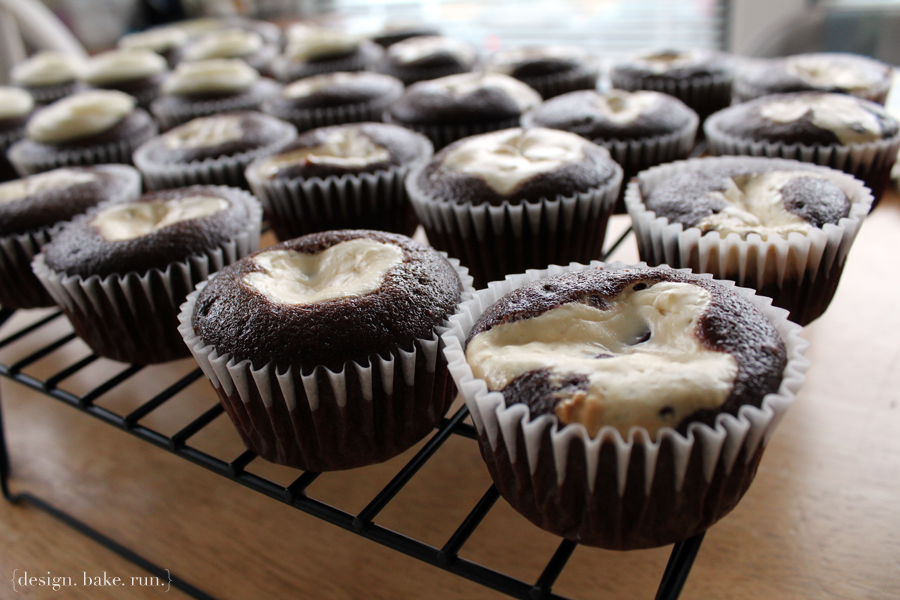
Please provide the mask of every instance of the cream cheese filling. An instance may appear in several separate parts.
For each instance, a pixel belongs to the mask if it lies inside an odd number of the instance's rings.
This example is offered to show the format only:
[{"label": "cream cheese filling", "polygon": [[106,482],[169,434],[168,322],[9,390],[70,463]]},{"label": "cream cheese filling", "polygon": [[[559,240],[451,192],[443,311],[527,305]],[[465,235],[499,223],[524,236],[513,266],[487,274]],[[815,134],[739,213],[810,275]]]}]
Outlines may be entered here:
[{"label": "cream cheese filling", "polygon": [[263,270],[246,274],[242,282],[278,303],[296,305],[315,303],[333,299],[362,296],[374,292],[382,286],[385,274],[393,267],[403,262],[403,252],[399,247],[363,238],[341,242],[317,254],[307,254],[289,250],[274,250],[256,254],[252,260]]},{"label": "cream cheese filling", "polygon": [[89,84],[100,85],[111,82],[133,80],[152,76],[167,71],[167,63],[161,56],[150,50],[128,49],[110,51],[99,54],[89,59],[84,65],[82,79]]},{"label": "cream cheese filling", "polygon": [[614,89],[606,93],[598,95],[594,98],[593,105],[598,112],[609,121],[620,124],[630,123],[636,120],[643,114],[658,104],[661,98],[661,94],[650,91],[640,91],[632,92]]},{"label": "cream cheese filling", "polygon": [[510,97],[515,103],[519,111],[523,113],[541,104],[542,98],[534,89],[514,78],[498,73],[463,73],[428,81],[422,84],[420,89],[437,91],[449,94],[456,98],[463,98],[484,88],[495,88],[500,90]]},{"label": "cream cheese filling", "polygon": [[573,163],[583,160],[586,140],[577,135],[564,131],[542,128],[527,129],[514,128],[471,137],[444,156],[443,167],[452,171],[476,175],[484,179],[487,184],[501,195],[509,195],[524,181],[539,174],[552,171],[567,163]]},{"label": "cream cheese filling", "polygon": [[250,88],[259,78],[258,72],[239,59],[212,59],[201,61],[181,63],[165,81],[163,85],[163,93],[171,95],[183,95],[188,96],[209,93],[240,93]]},{"label": "cream cheese filling", "polygon": [[259,33],[235,28],[208,33],[196,41],[186,46],[184,50],[184,60],[191,61],[205,60],[219,58],[238,58],[252,55],[264,47],[264,40]]},{"label": "cream cheese filling", "polygon": [[635,58],[635,61],[644,66],[655,73],[663,73],[669,70],[684,67],[695,63],[702,58],[702,53],[694,50],[688,50],[686,51],[669,51],[653,52],[641,55]]},{"label": "cream cheese filling", "polygon": [[189,196],[175,199],[127,203],[110,206],[98,212],[89,224],[98,229],[102,237],[109,241],[119,241],[132,239],[147,235],[180,222],[206,217],[228,208],[228,201],[222,198],[206,196]]},{"label": "cream cheese filling", "polygon": [[7,202],[29,197],[36,194],[92,182],[97,177],[90,173],[81,172],[64,169],[59,169],[0,184],[0,203]]},{"label": "cream cheese filling", "polygon": [[283,97],[293,99],[307,97],[319,91],[333,86],[336,87],[351,85],[374,78],[385,77],[374,73],[363,73],[337,72],[311,76],[295,81],[284,87],[281,93]]},{"label": "cream cheese filling", "polygon": [[835,87],[849,91],[859,91],[869,89],[875,82],[863,72],[852,64],[831,58],[818,56],[797,56],[786,58],[785,70],[790,74],[795,76],[814,87],[823,88]]},{"label": "cream cheese filling", "polygon": [[192,149],[212,146],[238,140],[244,136],[240,118],[235,116],[217,116],[197,118],[162,135],[165,146],[171,149]]},{"label": "cream cheese filling", "polygon": [[111,90],[91,90],[66,97],[36,112],[27,123],[26,133],[29,138],[40,143],[55,144],[77,139],[100,133],[113,127],[135,109],[135,98],[122,92]]},{"label": "cream cheese filling", "polygon": [[585,303],[564,304],[533,318],[502,324],[475,336],[468,344],[466,356],[475,376],[486,380],[489,390],[500,391],[519,376],[532,371],[549,369],[551,382],[560,382],[575,375],[588,379],[585,388],[569,393],[557,392],[559,400],[554,412],[564,424],[581,422],[594,437],[603,426],[610,425],[626,436],[630,428],[636,426],[646,428],[652,438],[660,428],[677,426],[684,418],[701,409],[718,409],[730,395],[737,372],[737,361],[730,354],[708,350],[701,343],[696,333],[698,320],[712,301],[709,292],[699,286],[676,282],[660,282],[638,291],[631,289],[608,301],[608,310],[601,310]]},{"label": "cream cheese filling", "polygon": [[10,80],[17,85],[38,87],[69,82],[79,78],[81,67],[79,59],[59,52],[45,51],[36,54],[25,61],[13,67],[10,73]]},{"label": "cream cheese filling", "polygon": [[272,178],[283,168],[293,165],[312,164],[321,164],[347,168],[362,168],[368,165],[390,160],[390,152],[383,146],[377,144],[354,127],[343,127],[332,131],[321,145],[295,149],[263,159],[258,165],[257,172],[261,177]]},{"label": "cream cheese filling", "polygon": [[413,63],[439,53],[447,53],[453,56],[462,64],[469,65],[474,64],[477,58],[477,52],[472,46],[461,40],[439,36],[424,36],[412,38],[395,43],[387,49],[387,55],[393,62],[403,65]]},{"label": "cream cheese filling", "polygon": [[775,100],[762,104],[760,111],[761,116],[775,122],[784,123],[796,121],[811,111],[813,123],[820,128],[832,131],[843,144],[871,142],[882,138],[882,129],[878,117],[863,106],[857,98],[840,94],[819,94],[806,97],[798,97],[782,100]]},{"label": "cream cheese filling", "polygon": [[34,107],[34,101],[31,95],[27,92],[19,88],[0,86],[0,120],[18,118],[24,117],[30,114]]},{"label": "cream cheese filling", "polygon": [[303,30],[293,30],[301,33],[294,33],[285,48],[285,56],[293,62],[303,62],[319,58],[347,54],[356,49],[362,41],[360,37],[342,31],[329,29],[307,28]]},{"label": "cream cheese filling", "polygon": [[177,27],[169,26],[156,28],[142,32],[128,34],[122,37],[118,42],[118,46],[124,49],[137,49],[150,50],[156,52],[165,52],[173,48],[179,47],[187,42],[190,38],[187,32]]}]

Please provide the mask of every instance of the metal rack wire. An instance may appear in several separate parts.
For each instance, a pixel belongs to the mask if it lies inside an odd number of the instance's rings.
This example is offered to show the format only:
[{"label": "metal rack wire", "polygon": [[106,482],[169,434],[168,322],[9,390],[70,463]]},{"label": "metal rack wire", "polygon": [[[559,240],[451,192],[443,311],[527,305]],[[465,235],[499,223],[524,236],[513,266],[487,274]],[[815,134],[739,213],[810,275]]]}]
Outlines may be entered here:
[{"label": "metal rack wire", "polygon": [[[217,403],[169,436],[138,423],[142,419],[174,398],[203,375],[199,367],[163,389],[126,414],[120,414],[95,404],[98,399],[140,372],[145,367],[128,365],[84,394],[76,395],[60,387],[61,383],[92,364],[98,357],[92,353],[43,380],[27,374],[23,370],[75,339],[75,333],[67,333],[11,364],[0,364],[0,375],[53,398],[217,474],[311,515],[387,547],[515,598],[527,600],[564,599],[553,592],[553,586],[577,546],[574,542],[563,539],[536,582],[529,583],[461,557],[459,553],[500,497],[496,489],[491,485],[440,549],[373,522],[379,514],[452,435],[476,441],[475,429],[465,422],[468,412],[465,406],[443,420],[423,446],[370,501],[359,514],[352,514],[309,496],[306,489],[322,474],[305,471],[286,487],[250,472],[246,469],[258,456],[247,450],[234,457],[214,456],[190,445],[190,439],[221,416],[225,410]],[[0,408],[0,484],[4,498],[13,503],[26,502],[44,511],[156,576],[170,581],[173,586],[198,599],[213,600],[212,596],[144,558],[137,553],[29,492],[12,493],[9,486],[10,464]],[[680,594],[703,539],[702,534],[674,545],[654,600],[676,600]],[[0,349],[36,334],[62,317],[62,312],[55,312],[0,339]],[[604,254],[609,257],[629,235],[629,229]],[[0,331],[12,315],[12,311],[0,310]]]}]

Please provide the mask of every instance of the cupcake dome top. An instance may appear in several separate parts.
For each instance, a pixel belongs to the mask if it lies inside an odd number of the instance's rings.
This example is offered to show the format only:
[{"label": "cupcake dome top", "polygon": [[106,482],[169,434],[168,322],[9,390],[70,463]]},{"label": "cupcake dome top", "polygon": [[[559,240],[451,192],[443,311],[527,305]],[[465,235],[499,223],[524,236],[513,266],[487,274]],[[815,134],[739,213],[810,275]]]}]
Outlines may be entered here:
[{"label": "cupcake dome top", "polygon": [[136,104],[133,97],[122,92],[111,90],[91,90],[69,96],[37,111],[27,123],[26,132],[29,139],[42,144],[62,144],[97,135],[112,129],[135,110]]},{"label": "cupcake dome top", "polygon": [[383,74],[367,72],[338,72],[312,76],[294,82],[285,86],[279,95],[270,99],[267,104],[289,105],[294,108],[324,108],[364,103],[381,98],[400,95],[403,90],[403,84],[395,78]]},{"label": "cupcake dome top", "polygon": [[33,87],[45,86],[74,81],[79,77],[81,66],[79,59],[59,52],[45,51],[36,54],[14,67],[10,73],[10,80],[17,85]]},{"label": "cupcake dome top", "polygon": [[150,50],[158,53],[162,53],[182,46],[190,39],[190,35],[181,28],[174,26],[163,26],[140,32],[127,34],[118,40],[117,44],[120,48]]},{"label": "cupcake dome top", "polygon": [[150,50],[130,49],[122,49],[103,52],[85,61],[80,78],[85,82],[92,85],[104,85],[117,82],[146,78],[163,73],[167,70],[167,64],[164,58]]},{"label": "cupcake dome top", "polygon": [[220,58],[241,58],[254,54],[263,48],[265,41],[259,33],[238,28],[233,28],[208,33],[184,46],[181,55],[182,60],[191,61],[206,60]]},{"label": "cupcake dome top", "polygon": [[478,53],[474,46],[466,42],[442,36],[422,36],[410,38],[396,43],[388,47],[385,58],[388,63],[401,67],[424,67],[457,66],[466,70],[471,69],[477,61]]},{"label": "cupcake dome top", "polygon": [[613,78],[618,74],[628,76],[671,78],[712,76],[727,75],[731,70],[731,66],[722,53],[705,49],[689,49],[683,50],[663,49],[635,54],[616,63],[613,68]]},{"label": "cupcake dome top", "polygon": [[21,119],[29,115],[34,108],[35,103],[32,97],[27,91],[14,87],[0,86],[0,127],[3,121],[15,119]]},{"label": "cupcake dome top", "polygon": [[239,59],[211,59],[201,61],[181,63],[166,79],[163,85],[163,93],[172,96],[194,96],[232,94],[238,94],[247,90],[260,79],[258,72]]},{"label": "cupcake dome top", "polygon": [[486,70],[520,78],[550,75],[582,67],[591,58],[586,49],[578,46],[548,45],[531,45],[500,50],[493,54],[484,66]]}]

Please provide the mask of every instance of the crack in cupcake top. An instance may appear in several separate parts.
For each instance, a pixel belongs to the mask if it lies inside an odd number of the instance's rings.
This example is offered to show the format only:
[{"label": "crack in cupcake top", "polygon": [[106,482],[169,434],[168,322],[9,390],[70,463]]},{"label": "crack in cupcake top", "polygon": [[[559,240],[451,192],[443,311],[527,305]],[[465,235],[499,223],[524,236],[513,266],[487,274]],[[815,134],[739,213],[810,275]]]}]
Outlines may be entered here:
[{"label": "crack in cupcake top", "polygon": [[78,78],[81,70],[81,61],[75,57],[58,52],[50,51],[44,51],[36,54],[13,68],[10,73],[10,79],[15,85],[32,86],[46,86],[69,82]]},{"label": "crack in cupcake top", "polygon": [[259,33],[238,28],[210,32],[185,46],[183,53],[183,59],[187,61],[195,61],[222,58],[239,58],[249,56],[259,51],[264,45],[264,39]]},{"label": "crack in cupcake top", "polygon": [[31,95],[27,91],[14,87],[0,86],[0,120],[23,118],[31,113],[34,108],[34,101]]},{"label": "crack in cupcake top", "polygon": [[442,36],[425,36],[411,38],[391,45],[387,50],[387,56],[390,61],[399,65],[409,65],[426,60],[434,56],[443,54],[453,56],[462,66],[471,67],[477,61],[477,52],[471,44],[463,41]]},{"label": "crack in cupcake top", "polygon": [[385,275],[389,270],[403,261],[403,252],[398,246],[365,238],[358,238],[336,244],[317,253],[309,254],[287,249],[258,253],[251,258],[261,270],[247,273],[243,279],[243,283],[265,295],[272,301],[291,305],[308,304],[341,298],[362,296],[373,292],[381,287]]},{"label": "crack in cupcake top", "polygon": [[202,61],[181,63],[163,84],[163,92],[168,95],[185,96],[200,95],[208,93],[239,93],[247,90],[260,79],[257,71],[239,59],[211,59]]},{"label": "crack in cupcake top", "polygon": [[41,193],[68,187],[94,182],[97,178],[94,174],[90,173],[65,169],[59,169],[0,184],[0,203],[3,203],[29,197]]},{"label": "crack in cupcake top", "polygon": [[177,127],[162,135],[166,147],[172,149],[193,149],[213,146],[239,140],[244,136],[241,116],[215,115],[210,117],[199,118]]},{"label": "crack in cupcake top", "polygon": [[762,117],[778,123],[788,123],[799,120],[809,114],[814,125],[833,132],[842,144],[869,142],[880,139],[884,133],[881,121],[878,116],[861,103],[857,98],[839,94],[820,94],[787,98],[771,99],[760,104],[759,112]]},{"label": "crack in cupcake top", "polygon": [[139,49],[150,50],[156,52],[164,52],[183,45],[188,42],[190,38],[189,34],[181,28],[170,26],[164,26],[140,32],[128,34],[119,39],[118,46],[124,49]]},{"label": "crack in cupcake top", "polygon": [[96,228],[106,241],[116,241],[129,240],[147,235],[179,223],[209,216],[228,208],[229,202],[223,198],[209,196],[193,195],[179,198],[118,204],[99,210],[90,221],[90,225]]},{"label": "crack in cupcake top", "polygon": [[40,143],[57,144],[79,139],[106,131],[112,128],[135,109],[135,99],[129,95],[115,90],[92,90],[71,95],[37,111],[27,123],[26,134],[30,139]]},{"label": "crack in cupcake top", "polygon": [[371,164],[384,162],[390,159],[390,152],[386,147],[376,143],[355,126],[336,128],[330,131],[320,145],[296,148],[261,160],[256,168],[261,177],[271,178],[277,175],[282,169],[295,165],[318,164],[350,168],[361,168]]},{"label": "crack in cupcake top", "polygon": [[92,85],[99,85],[114,82],[146,78],[167,71],[167,65],[166,60],[151,50],[128,49],[114,50],[96,55],[85,62],[82,72],[82,79]]}]

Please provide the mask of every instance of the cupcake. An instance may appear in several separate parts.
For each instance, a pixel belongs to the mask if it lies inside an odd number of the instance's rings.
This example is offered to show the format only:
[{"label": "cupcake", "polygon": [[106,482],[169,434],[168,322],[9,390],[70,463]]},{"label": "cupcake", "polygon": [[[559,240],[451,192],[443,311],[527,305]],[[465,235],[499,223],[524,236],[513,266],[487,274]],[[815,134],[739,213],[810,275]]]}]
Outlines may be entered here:
[{"label": "cupcake", "polygon": [[711,114],[730,105],[733,74],[733,67],[727,55],[709,50],[694,49],[685,51],[669,50],[639,54],[613,64],[610,75],[613,87],[630,91],[647,90],[662,92],[675,96],[696,112],[702,120]]},{"label": "cupcake", "polygon": [[0,86],[0,183],[17,178],[17,174],[6,156],[7,149],[15,142],[24,137],[25,133],[25,125],[28,118],[33,112],[35,103],[29,93],[19,88]]},{"label": "cupcake", "polygon": [[150,103],[159,96],[161,84],[168,70],[166,60],[154,52],[147,50],[114,50],[95,55],[85,62],[81,74],[82,82],[93,88],[118,90],[135,97],[139,106],[144,109],[149,108]]},{"label": "cupcake", "polygon": [[260,77],[258,72],[239,59],[214,59],[202,61],[181,63],[163,82],[163,95],[151,104],[151,111],[164,131],[198,117],[239,110],[257,110],[265,99],[278,93],[280,86],[272,80]]},{"label": "cupcake", "polygon": [[417,224],[407,198],[404,181],[411,168],[430,159],[433,151],[430,142],[421,135],[398,126],[378,123],[359,123],[320,128],[304,133],[276,153],[258,158],[246,169],[246,177],[254,193],[262,202],[273,230],[279,240],[285,240],[309,233],[337,229],[365,227],[412,235]]},{"label": "cupcake", "polygon": [[485,65],[485,70],[511,76],[525,83],[540,93],[545,100],[563,94],[579,90],[594,90],[597,86],[599,75],[599,62],[588,54],[586,49],[574,46],[536,45],[501,50],[492,55]]},{"label": "cupcake", "polygon": [[386,24],[382,29],[370,36],[370,39],[381,47],[386,48],[396,43],[409,39],[419,37],[439,36],[440,32],[437,28],[423,23],[405,22],[396,22]]},{"label": "cupcake", "polygon": [[733,90],[736,101],[742,102],[766,95],[796,92],[815,91],[848,94],[884,105],[891,84],[893,68],[879,61],[859,55],[840,53],[810,53],[769,60],[758,60],[737,70]]},{"label": "cupcake", "polygon": [[453,142],[472,135],[519,126],[522,115],[540,105],[541,96],[528,86],[508,76],[490,73],[466,73],[411,85],[384,113],[384,120],[415,130],[427,136],[438,150]]},{"label": "cupcake", "polygon": [[206,17],[179,21],[166,26],[176,28],[188,34],[190,39],[196,39],[208,33],[232,29],[239,29],[257,33],[262,36],[266,44],[272,44],[279,47],[283,44],[283,35],[280,27],[270,22],[237,16],[224,16],[222,17]]},{"label": "cupcake", "polygon": [[148,189],[162,189],[201,184],[249,188],[243,172],[254,158],[277,150],[295,138],[298,133],[292,125],[261,113],[245,111],[219,114],[192,120],[148,141],[134,152],[134,163],[141,171]]},{"label": "cupcake", "polygon": [[645,170],[629,187],[625,201],[633,223],[641,259],[652,265],[666,264],[712,274],[717,278],[733,280],[773,299],[773,304],[789,311],[791,320],[805,326],[825,312],[836,290],[847,255],[873,199],[863,183],[839,171],[790,160],[742,157],[691,159]]},{"label": "cupcake", "polygon": [[[559,96],[546,102],[523,120],[523,124],[570,131],[607,148],[615,160],[622,166],[626,183],[639,172],[653,166],[688,157],[693,148],[699,121],[697,114],[676,98],[659,92],[645,91],[629,92],[615,89],[605,93],[593,91],[577,91]],[[624,205],[621,200],[617,205],[617,212],[624,212]]]},{"label": "cupcake", "polygon": [[607,223],[622,182],[622,170],[605,149],[569,132],[540,128],[525,130],[516,128],[465,138],[440,151],[427,165],[413,170],[407,179],[407,187],[411,202],[431,244],[457,258],[470,269],[477,289],[508,274],[574,261],[588,261],[601,255]]},{"label": "cupcake", "polygon": [[55,302],[32,272],[31,261],[61,224],[101,203],[111,204],[134,201],[140,196],[141,179],[136,169],[123,165],[100,165],[92,167],[71,167],[59,169],[0,184],[0,306],[6,309],[15,309],[53,306]]},{"label": "cupcake", "polygon": [[148,50],[156,53],[165,58],[170,67],[176,67],[178,60],[178,49],[190,40],[190,35],[181,28],[174,26],[161,26],[144,31],[127,34],[118,40],[117,45],[120,49],[131,50]]},{"label": "cupcake", "polygon": [[385,109],[403,93],[403,84],[395,78],[382,74],[363,72],[317,74],[284,86],[280,93],[269,98],[262,105],[262,111],[293,124],[301,131],[332,125],[355,122],[380,121]]},{"label": "cupcake", "polygon": [[344,230],[309,235],[262,250],[227,268],[190,295],[180,314],[182,336],[212,384],[247,447],[266,460],[314,472],[347,469],[385,461],[409,448],[433,430],[457,394],[439,351],[438,332],[463,295],[466,273],[432,249],[403,236],[378,231]]},{"label": "cupcake", "polygon": [[379,59],[382,53],[378,46],[355,35],[338,30],[300,26],[295,26],[289,31],[288,40],[284,53],[276,58],[272,64],[272,70],[279,81],[288,82],[323,73],[364,71]]},{"label": "cupcake", "polygon": [[91,90],[74,94],[36,111],[26,124],[26,137],[13,144],[6,155],[21,175],[33,174],[65,166],[81,166],[112,163],[131,164],[133,149],[157,133],[157,125],[146,111],[137,107],[134,97],[122,92],[111,90]]},{"label": "cupcake", "polygon": [[398,78],[407,86],[420,81],[430,80],[471,71],[478,65],[479,58],[477,49],[469,43],[454,39],[440,36],[428,36],[424,37],[414,37],[391,45],[385,53],[383,58],[375,68],[379,71]]},{"label": "cupcake", "polygon": [[890,174],[900,147],[899,123],[879,105],[869,101],[845,95],[811,92],[767,96],[737,105],[716,114],[704,125],[711,153],[717,155],[746,155],[788,158],[814,163],[844,171],[865,182],[872,191],[877,203],[890,180]]},{"label": "cupcake", "polygon": [[35,273],[72,323],[74,330],[97,355],[115,360],[139,364],[160,363],[191,355],[177,331],[179,306],[196,285],[217,271],[258,248],[262,212],[256,199],[242,190],[218,186],[195,186],[149,193],[134,202],[102,205],[65,225],[35,258],[32,264]]},{"label": "cupcake", "polygon": [[177,52],[177,62],[185,61],[192,62],[215,59],[240,59],[258,71],[263,72],[267,69],[279,50],[277,45],[266,42],[262,35],[254,31],[237,28],[232,28],[209,32],[200,37],[181,46]]},{"label": "cupcake", "polygon": [[10,72],[10,80],[13,85],[25,89],[34,99],[37,104],[50,104],[83,88],[78,80],[80,74],[81,62],[79,58],[58,52],[44,51],[35,54],[13,68]]},{"label": "cupcake", "polygon": [[805,378],[804,342],[799,336],[800,327],[785,320],[783,312],[746,289],[681,271],[593,263],[520,274],[478,293],[451,317],[451,329],[442,336],[450,369],[473,417],[482,454],[498,490],[517,511],[541,528],[581,544],[619,550],[664,546],[701,533],[733,509],[752,483],[768,439]]}]

